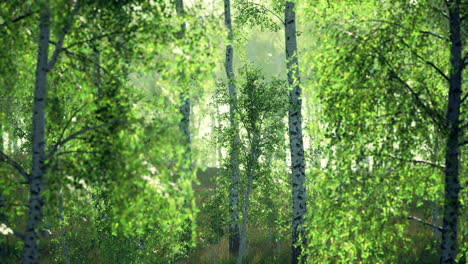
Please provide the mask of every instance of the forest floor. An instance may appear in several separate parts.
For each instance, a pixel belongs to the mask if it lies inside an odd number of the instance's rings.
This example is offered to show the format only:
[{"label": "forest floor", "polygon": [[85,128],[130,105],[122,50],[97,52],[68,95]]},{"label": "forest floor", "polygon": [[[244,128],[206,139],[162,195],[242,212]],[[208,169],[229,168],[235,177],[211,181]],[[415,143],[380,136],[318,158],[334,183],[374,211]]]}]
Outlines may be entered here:
[{"label": "forest floor", "polygon": [[[254,226],[250,226],[247,233],[248,247],[248,253],[245,264],[260,264],[289,263],[291,254],[290,241],[275,241],[267,230]],[[214,241],[208,242],[203,240],[203,237],[198,238],[197,245],[188,258],[179,261],[175,264],[232,264],[236,263],[236,259],[229,254],[228,237],[225,235]],[[407,231],[408,237],[417,238],[425,243],[420,243],[418,247],[414,248],[411,253],[412,256],[400,256],[402,263],[419,263],[434,264],[438,263],[437,253],[428,251],[427,244],[432,242],[432,234],[431,229],[417,222],[412,221],[409,226]],[[203,209],[203,204],[209,195],[211,190],[215,187],[215,177],[220,172],[220,168],[208,168],[197,173],[199,184],[193,185],[198,208],[200,209],[198,219],[202,219],[207,218]],[[424,208],[414,209],[412,216],[424,218],[426,209]],[[198,224],[199,231],[203,231],[207,228],[202,222]],[[418,262],[414,262],[416,258]]]}]

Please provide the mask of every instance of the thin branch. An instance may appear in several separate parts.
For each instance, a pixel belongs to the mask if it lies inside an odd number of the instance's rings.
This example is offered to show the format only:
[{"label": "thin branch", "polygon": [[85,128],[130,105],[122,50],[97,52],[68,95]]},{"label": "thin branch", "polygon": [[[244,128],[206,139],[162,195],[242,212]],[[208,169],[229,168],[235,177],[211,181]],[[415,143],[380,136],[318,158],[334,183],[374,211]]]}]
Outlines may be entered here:
[{"label": "thin branch", "polygon": [[[415,92],[413,88],[404,81],[397,75],[395,71],[391,70],[390,69],[391,75],[391,77],[395,78],[397,80],[410,91],[411,95],[415,98],[417,104],[418,104],[433,118],[434,122],[442,128],[445,128],[445,118],[439,113],[434,109],[432,109],[424,103],[422,99],[420,98],[418,93]],[[392,66],[387,63],[387,64],[390,68]]]},{"label": "thin branch", "polygon": [[74,112],[72,114],[63,128],[60,135],[58,140],[56,141],[59,142],[63,139],[65,133],[72,121],[76,116],[84,107],[86,105],[84,105],[80,107]]},{"label": "thin branch", "polygon": [[411,46],[407,44],[403,39],[402,42],[406,47],[408,47],[413,54],[414,55],[418,58],[420,59],[427,64],[437,71],[442,77],[448,81],[450,81],[449,77],[438,67],[432,62],[427,60],[423,57],[414,51],[412,50]]},{"label": "thin branch", "polygon": [[106,122],[106,123],[91,127],[86,128],[78,131],[72,134],[63,140],[60,141],[55,144],[52,149],[46,156],[45,160],[46,160],[51,157],[59,150],[60,146],[75,138],[80,135],[90,131],[97,130],[104,127],[112,124],[124,122],[125,121],[115,120],[114,121]]},{"label": "thin branch", "polygon": [[[111,74],[109,70],[99,64],[92,59],[83,54],[79,54],[69,50],[68,48],[62,48],[62,51],[66,53],[65,54],[79,58],[90,62],[96,66],[101,70],[107,74],[109,75]],[[49,41],[50,43],[55,45],[56,43],[57,42],[51,41]]]},{"label": "thin branch", "polygon": [[[416,101],[417,105],[425,110],[437,125],[443,129],[445,129],[445,118],[439,113],[434,109],[432,109],[427,105],[424,102],[419,96],[419,94],[414,91],[411,86],[400,77],[398,75],[395,70],[393,70],[394,67],[388,61],[384,59],[383,62],[389,67],[390,73],[390,78],[393,78],[399,81],[402,85],[408,89]],[[381,53],[381,50],[369,44],[369,48],[370,47],[379,55],[383,58],[385,58],[384,54]],[[359,35],[355,34],[351,32],[345,32],[355,37],[360,39],[362,42],[367,43],[363,37]]]},{"label": "thin branch", "polygon": [[56,43],[54,52],[49,62],[48,61],[47,70],[49,71],[52,69],[55,64],[62,49],[63,45],[64,39],[70,28],[75,16],[77,13],[80,7],[80,0],[76,0],[75,5],[69,18],[69,19],[66,24],[62,30],[61,34],[60,34],[58,42]]},{"label": "thin branch", "polygon": [[[366,20],[361,20],[364,21],[379,22],[384,23],[398,27],[404,29],[408,31],[411,31],[411,29],[404,26],[398,23],[391,21],[376,19],[370,19]],[[420,30],[419,33],[424,34],[425,34],[436,37],[437,38],[445,41],[449,41],[449,39],[436,33],[424,30]]]},{"label": "thin branch", "polygon": [[118,30],[116,31],[105,34],[97,36],[94,37],[86,40],[75,42],[71,44],[66,46],[65,48],[70,48],[79,45],[83,44],[104,38],[106,38],[106,37],[118,34],[129,33],[134,31],[126,31]]},{"label": "thin branch", "polygon": [[275,16],[275,17],[279,19],[279,20],[283,25],[284,27],[285,25],[285,21],[278,15],[274,12],[263,5],[257,3],[251,2],[246,2],[246,3],[259,6],[264,10],[270,13]]},{"label": "thin branch", "polygon": [[436,7],[432,6],[431,5],[431,9],[433,9],[433,10],[438,12],[444,16],[445,18],[449,19],[449,17],[447,13],[440,9]]},{"label": "thin branch", "polygon": [[459,146],[463,146],[468,144],[468,140],[466,140],[460,143],[459,142]]},{"label": "thin branch", "polygon": [[445,37],[429,31],[420,30],[419,33],[425,34],[433,36],[442,40],[449,41],[449,39]]},{"label": "thin branch", "polygon": [[401,161],[410,162],[418,164],[423,164],[431,166],[437,168],[445,170],[445,166],[435,163],[428,161],[423,160],[407,159],[402,158],[391,155],[385,154],[380,154],[383,156],[389,157],[395,159],[397,159]]},{"label": "thin branch", "polygon": [[468,97],[468,90],[467,92],[461,101],[462,104]]},{"label": "thin branch", "polygon": [[13,231],[13,235],[14,235],[20,239],[22,240],[26,240],[25,239],[26,236],[24,234],[14,230],[11,231]]},{"label": "thin branch", "polygon": [[24,169],[21,165],[4,153],[5,152],[0,151],[0,161],[1,161],[5,162],[13,167],[29,182],[29,175]]},{"label": "thin branch", "polygon": [[77,150],[75,151],[65,151],[61,152],[63,151],[57,153],[56,155],[55,153],[55,156],[59,156],[69,154],[76,154],[74,153],[83,154],[97,154],[101,152],[95,151],[81,151]]},{"label": "thin branch", "polygon": [[424,225],[426,225],[438,230],[438,231],[442,232],[443,228],[441,226],[437,226],[427,222],[419,218],[412,216],[408,216],[407,218],[411,220],[412,220],[422,223]]},{"label": "thin branch", "polygon": [[11,20],[10,22],[13,23],[15,23],[23,19],[28,18],[28,17],[33,15],[34,14],[38,12],[36,11],[32,11],[28,12],[16,18]]}]

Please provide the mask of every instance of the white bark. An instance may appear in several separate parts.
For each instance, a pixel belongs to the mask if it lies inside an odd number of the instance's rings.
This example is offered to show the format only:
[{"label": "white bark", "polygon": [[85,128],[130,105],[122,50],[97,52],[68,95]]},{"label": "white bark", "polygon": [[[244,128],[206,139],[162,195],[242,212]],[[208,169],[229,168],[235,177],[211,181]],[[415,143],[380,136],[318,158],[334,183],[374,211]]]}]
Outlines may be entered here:
[{"label": "white bark", "polygon": [[241,264],[243,259],[246,255],[246,231],[248,220],[249,208],[250,196],[252,187],[253,179],[255,175],[258,161],[259,149],[257,144],[260,138],[256,138],[253,142],[250,150],[246,173],[248,178],[247,187],[244,194],[244,206],[242,226],[241,230],[240,237],[239,253],[237,259],[237,264]]},{"label": "white bark", "polygon": [[42,207],[44,202],[41,196],[43,185],[43,176],[45,172],[44,164],[45,158],[45,107],[47,76],[48,53],[50,30],[49,26],[50,20],[50,11],[47,2],[44,1],[41,7],[40,14],[39,36],[35,86],[33,107],[32,156],[32,167],[29,182],[30,191],[29,206],[29,214],[25,233],[22,263],[27,264],[38,263],[38,256],[37,229],[42,217]]},{"label": "white bark", "polygon": [[236,87],[234,81],[235,77],[233,67],[233,49],[232,45],[233,37],[233,33],[231,19],[230,0],[224,0],[224,7],[225,25],[228,31],[228,44],[226,45],[225,68],[228,82],[230,101],[230,123],[232,136],[230,158],[229,172],[230,176],[229,197],[229,245],[230,253],[236,255],[238,254],[239,246],[239,186],[240,182],[239,159],[239,147],[238,122],[235,113],[237,106],[237,98]]},{"label": "white bark", "polygon": [[45,151],[45,112],[46,100],[47,74],[54,66],[57,61],[61,51],[64,39],[79,8],[79,0],[77,1],[68,21],[64,27],[60,35],[50,60],[48,60],[48,53],[50,37],[50,16],[49,2],[45,0],[40,3],[40,12],[38,53],[36,69],[34,98],[32,120],[32,161],[31,172],[28,179],[29,187],[29,212],[24,239],[22,262],[24,264],[38,263],[38,240],[37,229],[42,219],[42,209],[44,201],[41,195],[44,183],[43,178],[45,171],[44,163],[46,158]]},{"label": "white bark", "polygon": [[[306,209],[305,171],[305,164],[303,140],[302,127],[301,102],[301,96],[300,77],[297,53],[296,24],[294,7],[295,3],[287,1],[285,5],[285,39],[288,82],[290,87],[289,102],[289,131],[291,159],[292,187],[292,204],[293,208],[292,221],[292,264],[299,263],[299,257],[301,254],[301,249],[306,245],[305,232],[303,226]],[[295,244],[300,244],[296,248]]]}]

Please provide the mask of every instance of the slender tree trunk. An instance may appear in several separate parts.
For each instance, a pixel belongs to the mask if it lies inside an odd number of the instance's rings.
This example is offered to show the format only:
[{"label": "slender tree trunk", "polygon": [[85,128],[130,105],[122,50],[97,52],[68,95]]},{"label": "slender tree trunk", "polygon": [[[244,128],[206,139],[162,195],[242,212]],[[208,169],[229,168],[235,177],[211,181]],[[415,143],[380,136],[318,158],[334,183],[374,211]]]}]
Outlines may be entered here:
[{"label": "slender tree trunk", "polygon": [[[250,196],[252,187],[253,179],[255,175],[256,170],[258,161],[258,153],[259,149],[255,142],[250,150],[246,173],[248,178],[247,187],[244,194],[244,206],[242,226],[240,236],[240,241],[239,252],[236,264],[241,264],[243,259],[246,255],[246,232],[248,220],[249,208]],[[260,139],[256,139],[257,142]]]},{"label": "slender tree trunk", "polygon": [[[217,153],[218,167],[220,168],[222,167],[223,159],[221,148],[221,144],[218,144],[217,147]],[[216,110],[216,115],[215,120],[216,126],[220,125],[220,123],[221,123],[219,119],[220,115],[219,107],[217,105]]]},{"label": "slender tree trunk", "polygon": [[[184,148],[183,157],[186,162],[186,167],[184,167],[183,171],[186,175],[190,174],[192,170],[191,149],[190,121],[190,114],[191,110],[190,101],[190,92],[188,87],[188,83],[185,80],[185,73],[183,69],[183,61],[179,66],[180,69],[182,69],[180,73],[181,79],[182,91],[180,95],[180,99],[182,104],[179,106],[179,110],[182,115],[179,125],[179,130],[181,131],[183,139],[182,140]],[[192,223],[188,217],[186,220],[186,225],[183,236],[184,241],[186,241],[188,245],[192,237],[192,233],[191,229]],[[183,0],[176,0],[176,12],[178,16],[182,17],[185,15],[184,6]],[[181,25],[181,29],[179,32],[178,37],[181,41],[185,36],[186,25],[184,21]],[[190,206],[185,199],[184,206],[188,208]],[[184,248],[188,251],[189,247],[188,246]]]},{"label": "slender tree trunk", "polygon": [[[189,163],[189,167],[191,167],[191,154],[190,156],[191,149],[190,144],[191,146],[190,123],[190,96],[188,87],[183,87],[183,91],[181,94],[181,101],[182,103],[178,110],[182,113],[182,117],[179,128],[182,133],[184,137],[185,152],[184,155],[186,159]],[[184,5],[183,0],[176,0],[176,11],[179,16],[185,16]],[[181,25],[181,30],[179,33],[179,39],[183,39],[185,35],[185,30],[186,26],[184,22]],[[181,73],[182,77],[181,80],[185,79],[185,75],[183,71]],[[187,85],[184,81],[183,84],[184,86]],[[184,66],[180,64],[181,68]]]},{"label": "slender tree trunk", "polygon": [[61,227],[62,245],[63,255],[65,264],[70,264],[70,260],[69,247],[67,242],[67,238],[66,225],[64,214],[64,210],[63,195],[62,190],[60,190],[59,195],[59,218]]},{"label": "slender tree trunk", "polygon": [[97,98],[101,99],[102,95],[101,76],[100,59],[101,55],[100,57],[99,43],[94,43],[93,48],[93,57],[95,65],[94,66],[94,74],[93,83],[94,85],[97,89]]},{"label": "slender tree trunk", "polygon": [[224,7],[225,25],[228,30],[228,44],[226,48],[225,69],[228,81],[230,101],[230,123],[232,136],[229,169],[230,178],[229,197],[229,214],[230,218],[229,231],[229,249],[231,254],[237,255],[239,250],[239,185],[240,181],[239,158],[239,146],[238,123],[235,113],[237,106],[237,96],[236,87],[234,81],[235,77],[233,67],[233,49],[232,45],[233,37],[233,33],[231,21],[230,4],[230,0],[224,0]]},{"label": "slender tree trunk", "polygon": [[[440,230],[436,227],[440,226],[439,221],[439,202],[440,201],[436,200],[432,202],[433,209],[432,210],[432,217],[431,222],[433,226],[432,230],[434,243],[435,242],[439,239],[440,235]],[[431,158],[431,162],[436,163],[437,163],[437,154],[439,153],[440,145],[438,140],[436,139],[432,152]],[[433,173],[435,172],[440,173],[437,169],[433,167],[432,169]],[[434,185],[437,184],[435,180],[431,181]]]},{"label": "slender tree trunk", "polygon": [[63,43],[64,38],[68,31],[75,15],[79,8],[79,0],[77,0],[69,21],[63,29],[52,56],[49,62],[48,55],[50,36],[50,24],[51,16],[48,0],[42,0],[40,3],[40,10],[38,53],[36,69],[32,121],[32,162],[31,171],[28,178],[29,190],[29,201],[28,205],[29,211],[24,238],[22,264],[38,263],[38,236],[37,229],[42,219],[42,208],[44,204],[44,200],[42,196],[43,183],[43,177],[46,171],[45,164],[45,149],[46,145],[45,128],[46,124],[45,113],[46,100],[47,78],[47,74],[54,66],[59,56]]},{"label": "slender tree trunk", "polygon": [[22,263],[38,263],[38,255],[37,230],[42,218],[42,209],[44,202],[41,194],[43,186],[43,176],[45,173],[44,161],[45,155],[45,102],[46,96],[47,74],[48,55],[50,28],[49,29],[50,17],[50,10],[47,1],[42,1],[40,15],[38,51],[34,97],[32,123],[32,167],[29,182],[30,191],[29,206],[29,212],[24,241],[23,254]]},{"label": "slender tree trunk", "polygon": [[460,129],[459,125],[460,121],[460,111],[462,88],[462,71],[463,67],[462,51],[460,7],[460,0],[451,0],[447,2],[449,14],[450,37],[451,45],[451,67],[449,83],[448,103],[447,116],[446,114],[448,133],[446,145],[445,170],[445,195],[443,221],[442,240],[440,252],[440,263],[447,264],[451,264],[455,263],[457,252],[457,230],[459,207],[460,207],[459,194],[461,188],[459,180],[459,167],[460,163],[459,136]]},{"label": "slender tree trunk", "polygon": [[299,264],[302,248],[306,246],[305,231],[303,225],[306,212],[305,166],[302,126],[301,103],[301,96],[300,77],[297,53],[296,24],[295,13],[294,9],[295,3],[287,1],[285,5],[285,39],[288,83],[290,87],[289,102],[289,129],[291,160],[292,186],[292,257],[291,264]]},{"label": "slender tree trunk", "polygon": [[[4,115],[3,111],[1,112],[0,113],[0,151],[4,151],[4,129],[3,125],[4,121]],[[0,165],[1,167],[1,163]]]}]

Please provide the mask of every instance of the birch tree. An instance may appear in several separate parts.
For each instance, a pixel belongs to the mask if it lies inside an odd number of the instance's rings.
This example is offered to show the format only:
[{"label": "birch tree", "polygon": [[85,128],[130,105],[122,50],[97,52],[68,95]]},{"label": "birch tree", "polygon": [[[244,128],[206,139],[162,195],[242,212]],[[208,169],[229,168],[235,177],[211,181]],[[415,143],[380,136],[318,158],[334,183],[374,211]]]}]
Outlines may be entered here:
[{"label": "birch tree", "polygon": [[[329,14],[324,24],[318,23],[329,34],[319,38],[320,46],[310,62],[320,80],[318,81],[319,95],[324,107],[322,112],[329,142],[325,155],[327,160],[322,172],[316,172],[310,191],[314,197],[315,219],[308,219],[309,261],[325,259],[348,262],[359,259],[371,262],[399,262],[403,261],[453,263],[462,262],[465,257],[467,232],[465,208],[466,194],[460,190],[466,179],[466,155],[462,155],[465,129],[461,120],[466,119],[463,101],[465,91],[462,86],[464,69],[463,55],[466,38],[460,18],[466,16],[466,1],[437,1],[417,2],[393,1],[369,3],[350,3],[344,8],[337,4],[321,6],[308,14]],[[425,220],[433,217],[433,208],[444,207],[443,222]],[[335,232],[325,226],[342,226],[346,232]],[[442,240],[433,240],[432,230],[442,233]],[[427,250],[415,251],[422,241],[427,241]],[[406,230],[423,229],[419,234],[408,234]],[[320,236],[327,242],[322,246],[316,241]],[[438,142],[446,142],[446,148],[437,148]],[[413,214],[423,210],[425,215],[419,218]],[[352,241],[366,241],[358,244]],[[379,253],[379,247],[386,255]],[[326,192],[321,193],[326,184]]]},{"label": "birch tree", "polygon": [[229,168],[230,181],[229,188],[229,247],[231,254],[237,255],[239,250],[239,231],[239,187],[240,181],[239,158],[239,148],[238,121],[235,113],[237,106],[237,94],[235,82],[235,78],[233,64],[234,55],[233,48],[233,33],[231,17],[231,9],[230,0],[224,0],[224,19],[227,30],[227,41],[224,66],[227,78],[230,100],[229,105],[231,133],[232,133],[229,157],[230,161]]},{"label": "birch tree", "polygon": [[[290,166],[291,170],[292,219],[291,226],[292,250],[292,256],[291,263],[298,264],[300,260],[301,250],[307,243],[303,226],[306,212],[305,163],[302,124],[302,95],[299,64],[298,59],[296,20],[295,2],[290,1],[283,2],[281,1],[274,1],[272,10],[264,5],[249,1],[238,4],[243,13],[238,16],[240,23],[249,24],[253,26],[259,26],[263,29],[267,29],[276,31],[280,28],[279,24],[284,25],[285,39],[286,67],[289,88],[289,112],[288,116],[290,149],[291,155],[291,162]],[[281,8],[284,13],[284,20],[275,12]]]},{"label": "birch tree", "polygon": [[[259,177],[272,177],[260,169],[263,167],[269,166],[269,162],[266,158],[267,152],[280,147],[282,143],[283,122],[282,121],[286,113],[285,85],[283,81],[278,79],[274,79],[267,81],[260,69],[252,68],[249,64],[241,68],[237,83],[239,88],[238,106],[236,113],[239,117],[241,131],[246,133],[240,137],[241,154],[242,152],[241,164],[245,170],[245,177],[242,177],[244,195],[243,204],[242,223],[240,235],[240,241],[239,254],[237,258],[237,263],[241,264],[244,258],[247,254],[247,225],[249,221],[250,206],[253,184],[260,182]],[[261,157],[264,161],[260,162]]]},{"label": "birch tree", "polygon": [[446,1],[448,11],[450,47],[450,62],[448,95],[448,99],[446,115],[446,123],[447,129],[445,163],[445,195],[442,232],[442,240],[440,252],[440,263],[448,264],[452,264],[456,263],[458,247],[458,218],[460,207],[460,194],[461,186],[459,177],[460,167],[460,148],[464,144],[460,139],[460,135],[463,131],[460,118],[461,104],[466,97],[462,100],[462,85],[463,79],[462,73],[468,62],[468,53],[463,57],[462,53],[467,40],[462,40],[462,19],[467,17],[468,13],[462,13],[462,8],[467,8],[467,3],[462,4],[461,0]]},{"label": "birch tree", "polygon": [[61,52],[64,39],[68,32],[79,8],[79,0],[78,0],[75,5],[66,24],[63,29],[50,60],[48,54],[50,39],[50,29],[51,13],[48,1],[41,1],[40,6],[39,35],[36,71],[32,123],[33,123],[32,140],[32,165],[30,174],[22,173],[27,179],[29,186],[29,214],[23,240],[24,243],[22,263],[38,263],[38,254],[37,229],[42,217],[43,198],[42,193],[44,186],[43,178],[45,173],[45,163],[46,155],[45,148],[46,144],[45,139],[45,114],[47,83],[47,78],[48,72],[52,70]]},{"label": "birch tree", "polygon": [[307,212],[306,205],[305,170],[305,166],[304,149],[302,127],[302,116],[301,112],[302,108],[302,96],[298,58],[296,23],[295,3],[290,1],[286,1],[285,6],[285,16],[284,20],[285,28],[285,43],[288,83],[290,88],[289,97],[289,112],[288,116],[291,159],[292,209],[292,224],[291,228],[292,236],[292,258],[291,263],[296,264],[300,262],[300,258],[302,251],[301,249],[306,246],[306,239],[303,225],[305,216]]}]

